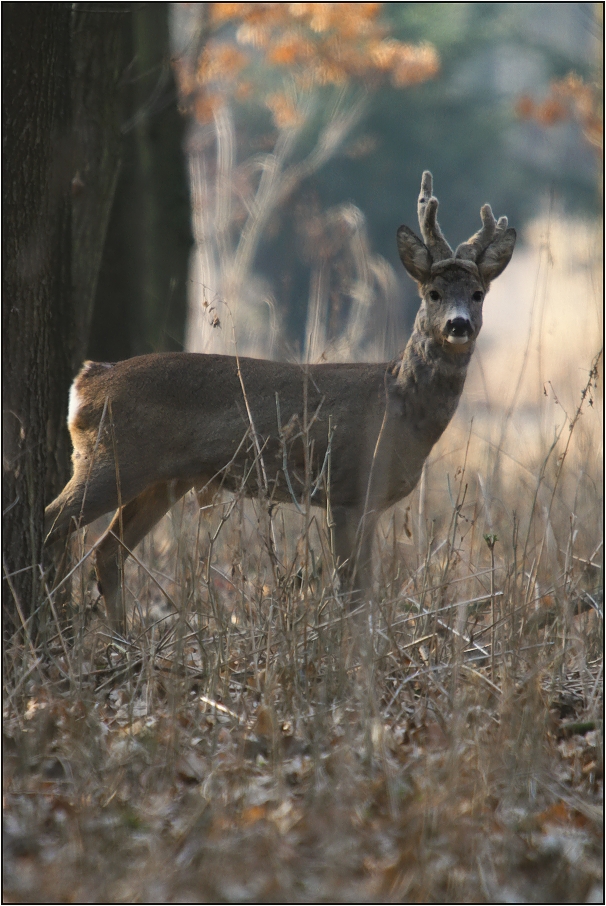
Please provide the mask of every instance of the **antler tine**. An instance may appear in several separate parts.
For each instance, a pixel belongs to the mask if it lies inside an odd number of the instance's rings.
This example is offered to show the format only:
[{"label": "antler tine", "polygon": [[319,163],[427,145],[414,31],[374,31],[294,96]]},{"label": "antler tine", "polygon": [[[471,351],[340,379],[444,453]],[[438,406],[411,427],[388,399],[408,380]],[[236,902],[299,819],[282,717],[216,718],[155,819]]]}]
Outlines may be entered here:
[{"label": "antler tine", "polygon": [[458,246],[455,255],[456,258],[476,262],[480,254],[485,250],[495,237],[498,228],[501,233],[502,220],[504,222],[503,233],[507,225],[507,218],[501,218],[497,224],[489,204],[484,204],[481,209],[482,227],[468,240]]},{"label": "antler tine", "polygon": [[420,196],[418,202],[418,217],[422,237],[430,253],[434,263],[453,257],[453,251],[443,236],[437,221],[438,200],[433,195],[433,181],[432,174],[428,171],[424,171],[422,176]]},{"label": "antler tine", "polygon": [[426,206],[433,194],[433,178],[430,171],[424,171],[422,175],[421,188],[418,203],[418,218],[421,231],[423,233]]},{"label": "antler tine", "polygon": [[504,234],[508,227],[508,219],[505,215],[499,218],[497,223],[493,241],[498,238]]}]

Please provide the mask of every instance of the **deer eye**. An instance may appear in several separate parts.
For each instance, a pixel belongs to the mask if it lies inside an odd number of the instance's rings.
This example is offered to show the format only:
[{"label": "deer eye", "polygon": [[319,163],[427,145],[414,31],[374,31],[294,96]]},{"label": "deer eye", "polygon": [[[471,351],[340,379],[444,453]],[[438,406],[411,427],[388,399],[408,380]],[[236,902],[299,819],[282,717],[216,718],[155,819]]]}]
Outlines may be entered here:
[{"label": "deer eye", "polygon": [[481,291],[477,291],[473,293],[472,297],[473,301],[477,302],[481,302],[483,298],[483,294]]},{"label": "deer eye", "polygon": [[440,295],[437,291],[433,290],[431,290],[428,295],[431,301],[436,302],[440,301]]}]

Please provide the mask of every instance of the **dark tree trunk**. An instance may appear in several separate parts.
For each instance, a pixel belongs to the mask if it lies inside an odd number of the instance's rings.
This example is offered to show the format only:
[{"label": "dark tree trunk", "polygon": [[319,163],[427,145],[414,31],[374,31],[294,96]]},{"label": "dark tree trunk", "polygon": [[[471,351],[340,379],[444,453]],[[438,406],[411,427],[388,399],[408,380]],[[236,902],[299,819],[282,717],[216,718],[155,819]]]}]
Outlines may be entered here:
[{"label": "dark tree trunk", "polygon": [[123,162],[116,191],[98,283],[88,355],[92,359],[114,361],[150,351],[181,349],[185,322],[188,264],[192,243],[189,202],[184,156],[182,147],[185,124],[177,109],[176,90],[170,65],[167,3],[135,4],[130,15],[122,21],[127,73],[123,96]]},{"label": "dark tree trunk", "polygon": [[[181,141],[183,125],[178,116],[168,56],[167,4],[3,3],[3,273],[2,346],[4,455],[3,514],[3,630],[9,635],[27,620],[33,634],[36,610],[44,596],[41,574],[44,508],[69,478],[70,445],[66,427],[68,387],[88,348],[95,299],[95,322],[109,330],[107,357],[113,358],[121,322],[110,317],[111,310],[133,311],[125,355],[153,348],[178,348],[183,329],[187,264],[191,241]],[[111,210],[123,153],[118,204]],[[97,280],[102,259],[106,262],[100,286]],[[115,230],[105,246],[107,228]]]},{"label": "dark tree trunk", "polygon": [[4,3],[3,8],[3,260],[2,359],[5,469],[3,490],[4,628],[9,630],[20,623],[19,609],[24,620],[32,615],[40,598],[40,572],[44,501],[67,477],[68,442],[64,428],[66,405],[64,389],[69,384],[75,324],[73,314],[70,265],[72,148],[70,91],[71,87],[70,27],[71,5],[62,3]]},{"label": "dark tree trunk", "polygon": [[73,352],[74,370],[81,365],[88,347],[98,277],[109,220],[119,175],[122,146],[121,94],[127,75],[124,42],[124,30],[131,17],[130,4],[77,4],[72,19],[72,54],[74,73],[72,93],[75,148],[72,189],[73,240],[72,247],[72,282],[76,312],[76,342]]},{"label": "dark tree trunk", "polygon": [[3,630],[9,635],[26,620],[33,634],[36,609],[43,599],[41,573],[44,507],[69,478],[71,450],[66,425],[68,387],[87,345],[91,306],[119,162],[119,129],[116,102],[119,67],[120,24],[126,5],[104,9],[105,4],[87,4],[85,10],[66,3],[3,3],[3,269],[2,348],[4,455],[3,513]]}]

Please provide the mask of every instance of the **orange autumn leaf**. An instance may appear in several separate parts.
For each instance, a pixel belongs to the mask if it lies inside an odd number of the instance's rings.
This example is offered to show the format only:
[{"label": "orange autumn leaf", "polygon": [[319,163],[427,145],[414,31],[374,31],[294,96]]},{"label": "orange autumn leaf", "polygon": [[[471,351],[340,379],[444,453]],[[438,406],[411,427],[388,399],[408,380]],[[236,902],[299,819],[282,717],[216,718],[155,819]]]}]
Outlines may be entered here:
[{"label": "orange autumn leaf", "polygon": [[207,92],[197,94],[194,102],[193,109],[194,114],[197,120],[202,123],[206,123],[212,120],[217,110],[222,106],[224,102],[221,96]]},{"label": "orange autumn leaf", "polygon": [[542,126],[550,127],[569,120],[576,121],[580,126],[587,141],[601,152],[603,144],[603,123],[601,93],[599,85],[587,83],[576,73],[572,72],[562,79],[552,82],[549,95],[542,102],[536,102],[526,95],[519,97],[516,106],[516,113],[522,119],[533,119]]},{"label": "orange autumn leaf", "polygon": [[241,821],[244,826],[249,826],[259,822],[266,817],[266,807],[261,805],[257,806],[252,806],[245,809],[241,816]]},{"label": "orange autumn leaf", "polygon": [[304,62],[312,58],[314,54],[314,47],[309,41],[305,40],[301,33],[289,30],[281,38],[274,42],[268,52],[267,58],[270,63],[283,66],[290,66]]},{"label": "orange autumn leaf", "polygon": [[[379,15],[382,3],[210,3],[208,17],[212,37],[206,43],[198,61],[195,76],[198,91],[203,94],[212,85],[224,94],[224,102],[231,96],[241,99],[253,94],[253,80],[259,61],[286,71],[301,91],[309,91],[318,86],[345,86],[353,79],[376,85],[378,81],[389,79],[397,88],[417,83],[435,76],[439,67],[436,51],[431,45],[413,45],[389,37]],[[281,91],[265,99],[279,128],[289,128],[300,122],[296,107]],[[206,120],[218,101],[192,104],[197,117]],[[235,36],[220,40],[212,36],[224,32],[227,24],[235,26]],[[191,85],[191,75],[184,73],[179,77],[189,90],[185,94],[190,97],[197,92]],[[238,85],[246,70],[247,91],[239,91]],[[255,56],[250,56],[244,48],[250,48]]]},{"label": "orange autumn leaf", "polygon": [[546,809],[537,816],[537,823],[543,828],[547,825],[583,827],[587,825],[587,820],[583,814],[573,807],[562,801],[558,801]]},{"label": "orange autumn leaf", "polygon": [[435,76],[439,70],[439,61],[435,49],[429,45],[418,47],[410,45],[402,45],[398,50],[393,68],[392,79],[397,88],[419,83]]},{"label": "orange autumn leaf", "polygon": [[266,105],[271,110],[275,124],[279,129],[291,128],[300,124],[302,120],[292,99],[283,93],[276,93],[266,98]]},{"label": "orange autumn leaf", "polygon": [[248,64],[248,57],[234,45],[226,42],[216,42],[210,41],[207,46],[199,62],[198,71],[198,77],[202,83],[234,77]]}]

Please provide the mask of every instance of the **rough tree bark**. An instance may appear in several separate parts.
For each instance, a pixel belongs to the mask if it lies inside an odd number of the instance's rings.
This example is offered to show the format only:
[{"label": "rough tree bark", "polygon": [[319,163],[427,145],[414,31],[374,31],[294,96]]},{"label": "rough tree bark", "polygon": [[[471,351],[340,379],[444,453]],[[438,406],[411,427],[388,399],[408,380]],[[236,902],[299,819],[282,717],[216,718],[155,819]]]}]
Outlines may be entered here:
[{"label": "rough tree bark", "polygon": [[187,266],[191,238],[187,192],[181,144],[184,125],[179,118],[168,53],[167,4],[3,3],[3,360],[4,481],[3,486],[3,631],[8,636],[26,624],[33,635],[37,608],[43,599],[42,556],[43,506],[53,499],[70,474],[70,446],[66,426],[68,388],[87,351],[93,319],[106,338],[109,356],[120,347],[120,321],[111,317],[112,310],[135,312],[125,356],[151,348],[178,348],[183,331]]},{"label": "rough tree bark", "polygon": [[59,426],[64,420],[65,401],[56,390],[69,384],[74,330],[70,267],[71,213],[70,5],[58,3],[38,4],[34,14],[29,4],[5,3],[3,7],[3,208],[4,216],[3,249],[2,370],[4,394],[3,417],[5,453],[5,470],[3,488],[3,603],[3,627],[10,630],[32,614],[39,599],[43,511],[47,489],[60,484],[66,474],[68,440]]},{"label": "rough tree bark", "polygon": [[86,346],[91,304],[118,165],[118,119],[112,112],[117,81],[116,43],[121,9],[101,10],[104,4],[87,4],[86,12],[66,3],[3,4],[3,305],[2,309],[4,468],[3,497],[3,630],[7,636],[27,622],[33,636],[37,608],[43,598],[41,566],[44,504],[54,497],[69,475],[70,446],[66,428],[67,390]]}]

